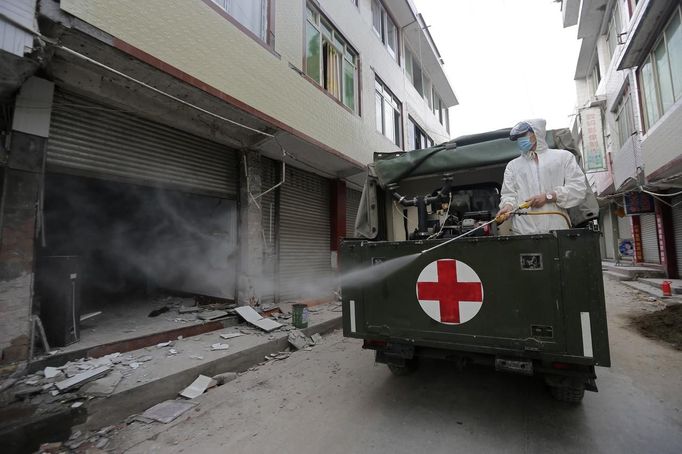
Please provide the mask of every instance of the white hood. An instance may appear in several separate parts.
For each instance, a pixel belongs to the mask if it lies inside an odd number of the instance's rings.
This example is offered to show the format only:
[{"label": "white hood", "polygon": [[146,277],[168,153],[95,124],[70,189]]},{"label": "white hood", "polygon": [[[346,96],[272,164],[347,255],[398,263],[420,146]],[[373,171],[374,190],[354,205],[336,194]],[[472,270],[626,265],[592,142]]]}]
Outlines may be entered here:
[{"label": "white hood", "polygon": [[[546,141],[546,120],[542,119],[531,119],[529,120],[524,120],[524,122],[531,126],[536,137],[537,143],[535,153],[542,153],[548,149],[548,145]],[[527,155],[530,159],[532,157],[532,153],[528,153]]]}]

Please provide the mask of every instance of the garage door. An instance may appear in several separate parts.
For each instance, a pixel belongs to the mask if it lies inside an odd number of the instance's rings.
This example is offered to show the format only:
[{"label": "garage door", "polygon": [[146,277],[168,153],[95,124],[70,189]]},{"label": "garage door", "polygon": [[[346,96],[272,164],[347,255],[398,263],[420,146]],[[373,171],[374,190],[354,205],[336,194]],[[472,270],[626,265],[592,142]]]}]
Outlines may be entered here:
[{"label": "garage door", "polygon": [[674,238],[678,275],[678,279],[682,274],[682,195],[673,199],[673,222]]},{"label": "garage door", "polygon": [[328,296],[333,289],[328,279],[331,275],[330,228],[330,188],[328,179],[295,168],[287,167],[286,181],[281,190],[280,203],[280,215],[278,255],[279,261],[278,274],[279,296],[280,301]]},{"label": "garage door", "polygon": [[641,233],[642,245],[644,261],[647,263],[660,263],[658,237],[655,214],[651,213],[650,214],[640,215]]},{"label": "garage door", "polygon": [[170,187],[190,192],[222,196],[236,194],[237,188],[238,155],[235,151],[224,146],[162,124],[141,118],[83,97],[57,90],[55,94],[48,147],[47,164],[50,171],[96,177],[145,185]]}]

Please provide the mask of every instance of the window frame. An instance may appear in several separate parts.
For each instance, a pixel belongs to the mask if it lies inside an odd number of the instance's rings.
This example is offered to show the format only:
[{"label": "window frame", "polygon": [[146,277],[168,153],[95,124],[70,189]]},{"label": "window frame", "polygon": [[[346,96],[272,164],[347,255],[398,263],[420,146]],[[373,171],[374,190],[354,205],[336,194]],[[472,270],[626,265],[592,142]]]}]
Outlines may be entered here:
[{"label": "window frame", "polygon": [[[253,39],[266,49],[278,57],[280,55],[275,52],[275,23],[274,19],[275,3],[276,0],[262,0],[265,4],[262,18],[265,23],[264,29],[265,37],[258,35],[243,24],[226,9],[222,5],[218,3],[221,0],[203,0],[204,3],[234,25],[244,33]],[[221,3],[225,3],[230,0],[225,0]]]},{"label": "window frame", "polygon": [[[408,128],[412,128],[414,132],[412,138],[413,143],[410,143],[410,147],[416,146],[417,136],[417,131],[423,138],[423,146],[421,146],[421,139],[420,142],[420,147],[413,148],[409,148],[409,150],[417,150],[432,147],[434,143],[433,139],[425,132],[424,128],[421,127],[412,116],[408,115]],[[407,143],[404,150],[408,151]],[[410,138],[409,129],[408,131],[408,139]]]},{"label": "window frame", "polygon": [[[371,0],[372,28],[373,32],[380,40],[393,60],[400,64],[401,59],[400,44],[400,30],[392,16],[384,5],[382,0]],[[388,22],[392,25],[395,31],[395,49],[391,48],[388,42]],[[376,27],[375,10],[377,10],[380,15],[380,31]]]},{"label": "window frame", "polygon": [[[403,104],[380,78],[375,73],[375,111],[376,131],[381,134],[401,149],[404,149],[403,126]],[[393,118],[393,139],[387,135],[388,131],[386,117],[387,102],[395,114],[399,116]],[[380,114],[381,116],[381,124],[377,121]],[[381,107],[376,104],[381,100]],[[398,126],[397,130],[394,126]]]},{"label": "window frame", "polygon": [[614,112],[615,116],[615,121],[618,127],[619,149],[621,149],[633,134],[636,133],[636,124],[634,114],[632,95],[629,85],[626,86],[616,105]]},{"label": "window frame", "polygon": [[[679,93],[676,94],[668,44],[667,32],[676,15],[680,22],[679,26],[682,30],[682,5],[678,5],[673,11],[661,29],[658,37],[654,42],[646,56],[637,69],[636,74],[639,88],[638,92],[638,96],[642,112],[641,127],[644,134],[663,117],[682,97],[682,87],[679,87]],[[661,77],[656,59],[655,53],[661,44],[664,44],[667,67],[667,75],[669,79],[672,92],[672,103],[666,108],[664,108],[661,87]],[[655,111],[656,117],[652,122],[648,107],[649,100],[646,93],[648,86],[643,75],[643,71],[647,63],[651,68],[653,88],[650,93],[655,97],[651,105]]]},{"label": "window frame", "polygon": [[619,38],[622,28],[622,20],[620,6],[618,0],[616,0],[608,24],[607,29],[605,34],[611,60],[615,54],[619,44]]},{"label": "window frame", "polygon": [[[322,10],[312,1],[306,1],[303,8],[304,14],[303,53],[302,75],[340,105],[350,112],[360,116],[361,92],[360,61],[360,55],[356,49]],[[338,78],[340,86],[338,96],[326,87],[325,72],[325,58],[323,49],[326,44],[330,46],[338,53]],[[316,29],[319,42],[319,81],[310,75],[308,65],[308,25]],[[349,106],[345,101],[346,93],[346,70],[348,64],[353,70],[353,105]],[[308,11],[312,12],[313,22]]]}]

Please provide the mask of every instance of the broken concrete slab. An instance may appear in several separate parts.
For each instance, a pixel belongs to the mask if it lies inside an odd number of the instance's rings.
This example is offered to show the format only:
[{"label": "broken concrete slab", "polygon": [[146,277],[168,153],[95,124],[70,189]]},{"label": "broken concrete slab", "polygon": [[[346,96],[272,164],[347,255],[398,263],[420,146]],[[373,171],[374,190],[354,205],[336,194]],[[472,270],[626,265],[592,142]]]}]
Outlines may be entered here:
[{"label": "broken concrete slab", "polygon": [[320,343],[322,339],[322,336],[318,333],[316,333],[311,336],[312,343],[316,345]]},{"label": "broken concrete slab", "polygon": [[244,320],[251,324],[256,326],[265,331],[270,332],[284,325],[267,318],[264,318],[259,314],[250,306],[243,306],[241,307],[237,307],[235,310]]},{"label": "broken concrete slab", "polygon": [[196,404],[188,401],[180,400],[168,400],[155,405],[147,410],[141,415],[143,418],[147,418],[153,420],[166,424],[171,422],[196,405]]},{"label": "broken concrete slab", "polygon": [[200,308],[196,306],[190,307],[180,306],[182,307],[178,308],[178,313],[182,314],[199,312],[200,310]]},{"label": "broken concrete slab", "polygon": [[111,366],[102,366],[76,375],[68,379],[55,383],[56,386],[60,392],[64,392],[70,389],[79,387],[88,382],[98,379],[107,374],[112,370]]},{"label": "broken concrete slab", "polygon": [[198,315],[198,318],[202,320],[214,320],[220,318],[225,317],[229,315],[226,311],[215,310],[213,311],[209,311],[203,312]]},{"label": "broken concrete slab", "polygon": [[221,333],[220,336],[221,338],[226,339],[230,339],[242,336],[244,334],[240,333]]},{"label": "broken concrete slab", "polygon": [[214,387],[216,382],[211,378],[203,375],[199,375],[195,380],[180,393],[180,396],[184,397],[188,399],[193,399],[201,395],[211,386],[211,382],[213,381]]},{"label": "broken concrete slab", "polygon": [[105,397],[111,395],[123,378],[122,374],[116,371],[104,377],[89,383],[88,383],[82,387],[81,392],[88,395],[100,397]]},{"label": "broken concrete slab", "polygon": [[229,349],[229,344],[219,343],[215,343],[211,345],[211,350],[215,351],[216,350],[225,350]]},{"label": "broken concrete slab", "polygon": [[288,342],[294,347],[298,350],[302,349],[308,346],[310,342],[308,337],[299,330],[295,330],[288,333]]}]

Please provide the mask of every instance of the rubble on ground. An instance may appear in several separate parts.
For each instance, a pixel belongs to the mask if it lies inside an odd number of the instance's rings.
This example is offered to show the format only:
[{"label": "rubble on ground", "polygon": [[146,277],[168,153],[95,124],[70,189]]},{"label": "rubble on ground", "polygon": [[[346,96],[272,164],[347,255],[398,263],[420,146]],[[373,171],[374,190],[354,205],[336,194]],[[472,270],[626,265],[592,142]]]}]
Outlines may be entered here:
[{"label": "rubble on ground", "polygon": [[675,305],[666,307],[660,310],[631,317],[632,323],[644,336],[661,340],[670,344],[678,350],[682,350],[682,305]]}]

